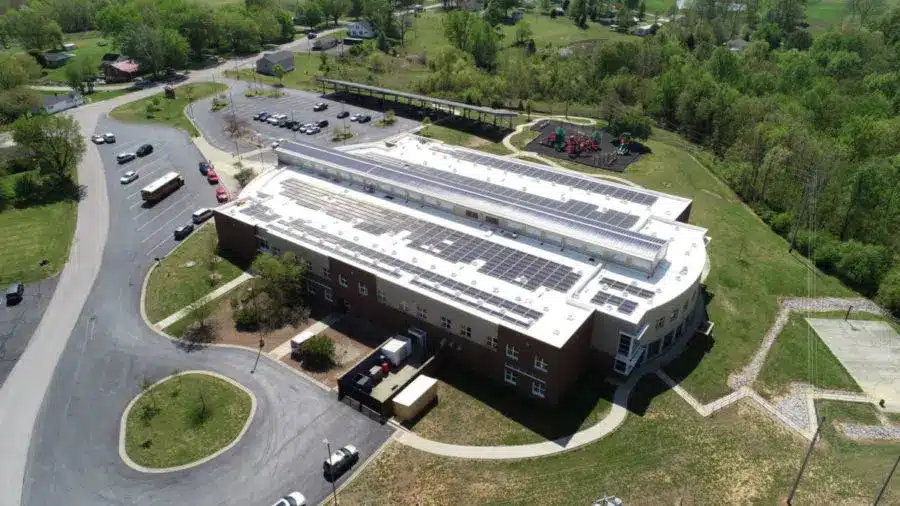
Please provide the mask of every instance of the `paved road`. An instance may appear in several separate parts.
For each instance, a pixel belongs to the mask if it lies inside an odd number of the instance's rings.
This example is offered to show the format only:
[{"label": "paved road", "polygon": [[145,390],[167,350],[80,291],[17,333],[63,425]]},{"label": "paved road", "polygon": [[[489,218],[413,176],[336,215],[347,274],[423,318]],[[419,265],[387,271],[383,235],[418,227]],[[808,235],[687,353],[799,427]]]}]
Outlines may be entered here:
[{"label": "paved road", "polygon": [[24,300],[17,304],[12,306],[1,303],[0,312],[0,385],[2,385],[25,350],[49,303],[57,284],[57,277],[26,285]]}]

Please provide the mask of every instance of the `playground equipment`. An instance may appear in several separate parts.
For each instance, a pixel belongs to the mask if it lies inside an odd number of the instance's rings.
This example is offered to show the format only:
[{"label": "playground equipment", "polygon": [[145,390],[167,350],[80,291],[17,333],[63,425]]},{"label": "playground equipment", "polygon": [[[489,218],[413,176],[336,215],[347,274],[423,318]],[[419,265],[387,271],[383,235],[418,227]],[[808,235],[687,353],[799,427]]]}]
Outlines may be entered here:
[{"label": "playground equipment", "polygon": [[565,131],[559,126],[555,131],[539,141],[541,144],[549,147],[553,147],[557,152],[563,152],[566,148],[566,138]]},{"label": "playground equipment", "polygon": [[625,132],[613,143],[616,147],[616,154],[626,156],[630,154],[630,146],[632,141],[632,137],[630,133]]}]

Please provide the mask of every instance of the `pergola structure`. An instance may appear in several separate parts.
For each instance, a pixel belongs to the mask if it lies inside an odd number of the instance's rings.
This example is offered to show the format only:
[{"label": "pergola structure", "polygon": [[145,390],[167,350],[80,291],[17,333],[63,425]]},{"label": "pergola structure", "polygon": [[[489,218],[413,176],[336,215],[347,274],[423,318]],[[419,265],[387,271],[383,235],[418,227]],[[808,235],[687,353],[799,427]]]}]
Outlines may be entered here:
[{"label": "pergola structure", "polygon": [[512,119],[518,116],[518,112],[501,109],[472,105],[454,101],[363,84],[326,78],[317,77],[316,81],[323,85],[323,94],[328,86],[333,86],[334,92],[343,91],[360,95],[368,95],[372,97],[380,96],[383,101],[390,100],[402,104],[401,99],[406,99],[409,106],[415,106],[414,102],[418,102],[422,108],[434,108],[446,112],[452,116],[470,119],[476,119],[480,122],[485,123],[486,116],[492,117],[492,125],[497,126],[498,120],[502,123],[506,120],[507,126],[512,129]]}]

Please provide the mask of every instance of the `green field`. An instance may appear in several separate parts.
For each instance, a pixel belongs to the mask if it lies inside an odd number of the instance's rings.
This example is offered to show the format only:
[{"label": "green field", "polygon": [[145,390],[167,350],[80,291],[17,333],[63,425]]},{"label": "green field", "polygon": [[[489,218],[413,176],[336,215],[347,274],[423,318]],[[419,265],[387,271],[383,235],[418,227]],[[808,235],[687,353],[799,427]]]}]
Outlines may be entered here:
[{"label": "green field", "polygon": [[439,125],[432,124],[425,127],[418,132],[418,135],[435,139],[450,144],[488,152],[494,154],[505,155],[511,153],[501,143],[492,141],[487,138],[474,135],[454,129]]},{"label": "green field", "polygon": [[[60,271],[67,260],[77,217],[77,204],[73,202],[59,202],[51,204],[30,207],[23,209],[10,209],[0,212],[0,249],[3,253],[0,257],[0,287],[12,281],[33,282],[46,278]],[[49,262],[41,267],[40,262],[45,259]]]},{"label": "green field", "polygon": [[250,415],[252,400],[246,392],[224,380],[204,374],[185,374],[168,379],[143,394],[130,410],[126,421],[125,452],[137,464],[152,468],[162,468],[189,464],[212,454],[231,443],[240,433]]},{"label": "green field", "polygon": [[817,313],[807,314],[793,313],[785,327],[775,341],[760,372],[756,386],[761,395],[769,397],[787,393],[790,382],[804,382],[820,388],[835,389],[857,392],[862,391],[854,380],[806,321],[805,318],[843,318],[843,313]]},{"label": "green field", "polygon": [[[159,266],[154,269],[147,282],[145,298],[145,309],[148,319],[152,322],[158,322],[240,275],[242,269],[231,262],[216,255],[218,240],[214,226],[210,224],[200,228],[190,236],[174,251],[160,262]],[[213,280],[212,272],[218,273]]]},{"label": "green field", "polygon": [[[190,95],[194,102],[220,92],[227,90],[227,85],[220,83],[202,82],[175,87],[176,99],[167,99],[162,92],[156,95],[122,105],[110,112],[110,116],[120,121],[135,123],[163,123],[188,132],[193,138],[201,135],[183,112],[188,105],[188,96]],[[148,105],[152,105],[156,99],[158,109],[150,113],[147,109]]]},{"label": "green field", "polygon": [[[703,419],[673,391],[668,391],[655,377],[647,377],[632,398],[631,409],[643,415],[631,415],[617,431],[598,442],[559,456],[509,462],[476,461],[435,457],[393,442],[340,495],[340,504],[589,504],[605,494],[615,494],[630,504],[783,504],[808,444],[753,406],[743,402]],[[870,504],[900,449],[898,444],[856,444],[844,440],[829,431],[814,452],[793,504]],[[900,489],[893,487],[885,498],[887,505],[900,501]]]},{"label": "green field", "polygon": [[[85,56],[93,62],[95,68],[99,68],[100,62],[102,57],[105,53],[115,51],[112,46],[112,42],[107,39],[102,38],[98,32],[86,32],[79,34],[64,34],[63,41],[76,43],[77,48],[71,52],[78,57]],[[44,75],[38,80],[38,84],[52,84],[67,85],[66,80],[65,71],[67,64],[61,67],[53,69],[44,69]],[[108,43],[104,47],[97,44],[102,41]],[[72,59],[67,63],[71,63]]]}]

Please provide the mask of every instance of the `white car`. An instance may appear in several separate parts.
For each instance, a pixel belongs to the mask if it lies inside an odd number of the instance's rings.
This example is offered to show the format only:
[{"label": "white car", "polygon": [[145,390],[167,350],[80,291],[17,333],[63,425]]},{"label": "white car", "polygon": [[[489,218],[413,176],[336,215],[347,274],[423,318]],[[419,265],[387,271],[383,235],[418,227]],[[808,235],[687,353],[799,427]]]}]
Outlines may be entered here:
[{"label": "white car", "polygon": [[129,171],[125,173],[124,173],[122,177],[120,178],[120,182],[123,184],[127,184],[132,182],[138,179],[138,174],[134,171]]},{"label": "white car", "polygon": [[359,458],[359,450],[353,445],[347,445],[342,448],[334,452],[323,464],[323,468],[326,475],[332,480],[339,476],[353,465]]},{"label": "white car", "polygon": [[360,117],[360,115],[356,113],[354,113],[350,115],[350,121],[353,122],[358,121],[358,120]]},{"label": "white car", "polygon": [[95,143],[96,144],[104,144],[106,141],[104,135],[95,135],[91,137],[91,141]]},{"label": "white car", "polygon": [[279,147],[280,143],[284,141],[286,139],[282,138],[281,138],[276,141],[272,142],[271,145],[272,149]]},{"label": "white car", "polygon": [[114,143],[116,142],[116,138],[114,134],[112,133],[104,133],[103,137],[106,143]]},{"label": "white car", "polygon": [[306,501],[304,496],[298,492],[295,491],[283,497],[277,502],[272,506],[306,506]]},{"label": "white car", "polygon": [[306,134],[309,135],[313,135],[318,133],[322,130],[317,126],[312,126],[308,128],[307,127]]},{"label": "white car", "polygon": [[279,121],[288,117],[284,114],[274,114],[276,115],[272,115],[267,118],[266,122],[273,125],[277,125]]}]

